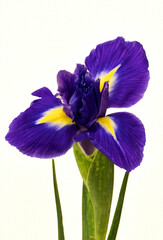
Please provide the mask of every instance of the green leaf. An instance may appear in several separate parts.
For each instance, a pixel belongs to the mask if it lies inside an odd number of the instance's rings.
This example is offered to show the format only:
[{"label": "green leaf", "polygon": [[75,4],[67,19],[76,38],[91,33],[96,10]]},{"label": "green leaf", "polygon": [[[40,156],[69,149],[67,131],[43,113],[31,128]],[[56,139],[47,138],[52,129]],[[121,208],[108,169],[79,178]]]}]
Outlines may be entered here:
[{"label": "green leaf", "polygon": [[63,222],[62,217],[62,213],[60,201],[58,189],[56,175],[55,166],[54,159],[52,159],[52,163],[53,177],[54,191],[55,195],[56,207],[57,211],[58,227],[58,240],[63,240],[65,239],[64,234]]},{"label": "green leaf", "polygon": [[91,200],[94,208],[95,228],[95,239],[98,240],[105,240],[106,235],[107,231],[110,213],[111,204],[112,200],[113,187],[114,175],[114,164],[104,155],[99,151],[97,151],[97,153],[89,169],[87,182],[89,190]]},{"label": "green leaf", "polygon": [[88,191],[84,183],[83,184],[82,204],[82,240],[91,240],[95,239],[94,226],[94,212],[91,200],[90,201],[90,196]]},{"label": "green leaf", "polygon": [[[87,156],[80,147],[78,143],[75,143],[73,147],[76,160],[82,177],[85,185],[88,191],[87,195],[83,195],[83,198],[85,198],[89,196],[91,200],[94,210],[94,214],[92,212],[92,218],[94,216],[95,240],[105,240],[108,224],[110,213],[111,204],[112,198],[113,187],[114,175],[114,164],[104,155],[96,149],[91,156]],[[83,199],[84,202],[87,199]],[[91,231],[87,229],[88,232]],[[88,238],[83,240],[90,239]],[[83,221],[85,221],[84,219],[83,217]]]},{"label": "green leaf", "polygon": [[108,238],[106,239],[109,240],[115,240],[116,238],[117,233],[119,225],[122,209],[125,195],[126,189],[127,184],[128,180],[129,173],[127,171],[124,176],[124,177],[121,188],[118,200],[116,209],[114,215],[111,227]]}]

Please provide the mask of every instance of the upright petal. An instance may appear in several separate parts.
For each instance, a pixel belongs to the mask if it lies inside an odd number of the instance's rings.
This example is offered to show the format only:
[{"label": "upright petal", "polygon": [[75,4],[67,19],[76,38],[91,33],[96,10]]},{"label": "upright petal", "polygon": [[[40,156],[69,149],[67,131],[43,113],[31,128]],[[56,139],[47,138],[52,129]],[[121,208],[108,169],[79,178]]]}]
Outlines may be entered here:
[{"label": "upright petal", "polygon": [[108,107],[109,97],[108,86],[109,88],[108,83],[109,82],[105,82],[101,93],[101,100],[99,109],[99,113],[98,115],[99,117],[104,116],[105,116],[106,111]]},{"label": "upright petal", "polygon": [[85,62],[88,69],[92,74],[95,79],[100,78],[101,81],[100,86],[100,90],[101,92],[105,82],[109,82],[109,100],[108,107],[128,107],[134,104],[142,98],[145,91],[147,87],[149,78],[148,65],[148,61],[144,50],[142,46],[139,42],[127,42],[121,37],[119,37],[113,41],[109,41],[99,45],[91,51],[90,55],[86,58]]},{"label": "upright petal", "polygon": [[120,167],[126,169],[124,170],[130,171],[137,167],[141,163],[143,156],[143,151],[145,143],[145,131],[143,125],[139,119],[132,114],[123,112],[121,113],[116,113],[109,115],[106,117],[99,118],[96,124],[89,130],[88,137],[94,146],[98,149],[104,154],[115,164]]},{"label": "upright petal", "polygon": [[58,89],[59,93],[62,98],[63,102],[66,104],[68,104],[70,99],[74,92],[75,88],[75,77],[77,77],[73,74],[71,74],[71,73],[64,70],[60,70],[62,71],[59,71],[57,77]]},{"label": "upright petal", "polygon": [[92,77],[92,75],[88,72],[86,67],[84,65],[78,64],[75,70],[75,73],[77,77],[75,81],[76,88],[75,89],[74,93],[71,98],[69,102],[69,105],[71,110],[73,114],[73,121],[74,121],[81,126],[86,127],[86,128],[91,126],[96,120],[96,118],[98,114],[101,101],[101,95],[99,91],[99,81],[95,81]]},{"label": "upright petal", "polygon": [[43,98],[35,100],[27,110],[23,112],[16,118],[13,121],[10,125],[8,134],[6,136],[6,140],[12,145],[16,147],[23,153],[32,157],[45,158],[49,158],[62,155],[72,146],[73,142],[73,138],[76,134],[78,130],[74,123],[72,123],[72,119],[65,114],[63,110],[63,106],[60,100],[53,95],[47,88],[41,88],[32,94]]}]

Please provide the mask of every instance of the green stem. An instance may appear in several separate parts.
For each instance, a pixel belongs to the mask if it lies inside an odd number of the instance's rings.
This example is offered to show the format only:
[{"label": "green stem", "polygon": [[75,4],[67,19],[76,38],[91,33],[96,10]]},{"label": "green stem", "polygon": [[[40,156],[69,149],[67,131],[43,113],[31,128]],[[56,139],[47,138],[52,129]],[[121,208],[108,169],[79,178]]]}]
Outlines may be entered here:
[{"label": "green stem", "polygon": [[53,177],[54,191],[55,195],[56,207],[57,212],[58,226],[58,240],[63,240],[65,239],[64,235],[63,222],[62,217],[62,213],[60,201],[59,195],[57,182],[56,175],[55,166],[54,159],[52,159],[52,163]]},{"label": "green stem", "polygon": [[116,238],[117,233],[118,229],[121,216],[122,209],[125,195],[126,189],[127,184],[128,180],[129,173],[127,172],[126,172],[123,180],[119,196],[116,209],[114,215],[111,227],[108,238],[106,239],[109,240],[115,240]]}]

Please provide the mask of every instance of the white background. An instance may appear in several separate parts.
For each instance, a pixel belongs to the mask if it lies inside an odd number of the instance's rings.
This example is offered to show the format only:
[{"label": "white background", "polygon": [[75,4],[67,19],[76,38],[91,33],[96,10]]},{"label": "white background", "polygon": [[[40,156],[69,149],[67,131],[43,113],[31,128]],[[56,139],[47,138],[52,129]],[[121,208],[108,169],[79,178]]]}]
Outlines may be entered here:
[{"label": "white background", "polygon": [[[163,116],[162,111],[163,107],[161,94],[163,89],[162,59],[163,53],[162,43],[163,39],[162,19],[163,5],[161,0],[150,1],[146,0],[58,0],[0,0],[0,7],[0,113],[0,195],[0,240],[52,240],[57,239],[57,223],[52,180],[51,160],[34,159],[23,155],[15,148],[10,146],[4,139],[10,123],[20,112],[25,110],[34,98],[30,94],[35,90],[45,86],[51,89],[54,94],[57,90],[56,79],[57,72],[62,69],[73,72],[76,63],[84,63],[84,59],[97,44],[122,36],[129,41],[136,40],[142,43],[146,51],[150,65],[150,83],[143,99],[134,106],[126,110],[134,113],[142,120],[146,129],[147,140],[142,165],[130,174],[121,221],[118,233],[117,240],[161,240],[163,233],[162,227],[163,223],[163,209],[162,205],[163,197],[163,151],[162,140],[163,136],[162,125]],[[56,169],[63,212],[66,240],[76,240],[81,239],[81,197],[82,181],[71,149],[66,155],[56,159]],[[124,171],[122,169],[115,168],[115,181],[114,208]]]}]

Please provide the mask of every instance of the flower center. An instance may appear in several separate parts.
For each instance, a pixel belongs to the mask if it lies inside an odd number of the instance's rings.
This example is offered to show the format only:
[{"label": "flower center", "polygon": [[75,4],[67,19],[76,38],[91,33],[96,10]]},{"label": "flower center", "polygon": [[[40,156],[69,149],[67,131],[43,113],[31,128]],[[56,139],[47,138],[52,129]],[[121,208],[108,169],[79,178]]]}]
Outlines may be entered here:
[{"label": "flower center", "polygon": [[80,65],[78,64],[74,74],[77,76],[75,82],[75,89],[74,93],[71,98],[69,103],[73,114],[73,121],[77,123],[78,125],[86,127],[90,127],[90,126],[94,121],[97,115],[98,111],[97,105],[96,102],[96,92],[94,88],[95,82],[95,81],[92,77],[91,73],[88,72],[86,67],[84,65]]},{"label": "flower center", "polygon": [[94,82],[94,79],[93,79],[91,74],[87,71],[87,68],[83,65],[78,64],[76,70],[75,69],[75,74],[78,76],[76,80],[75,81],[76,87],[82,91],[83,93],[88,94],[92,87]]}]

